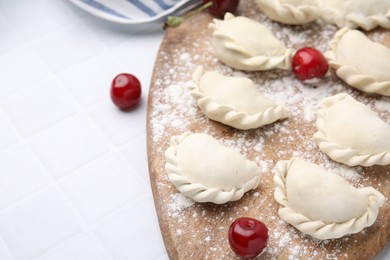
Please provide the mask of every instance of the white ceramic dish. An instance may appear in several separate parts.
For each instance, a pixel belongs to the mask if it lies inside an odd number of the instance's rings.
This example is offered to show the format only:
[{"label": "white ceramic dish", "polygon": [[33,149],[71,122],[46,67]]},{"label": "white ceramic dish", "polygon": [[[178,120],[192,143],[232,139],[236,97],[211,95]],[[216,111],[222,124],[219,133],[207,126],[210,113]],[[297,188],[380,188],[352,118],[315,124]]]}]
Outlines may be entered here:
[{"label": "white ceramic dish", "polygon": [[69,0],[74,4],[84,10],[98,17],[115,23],[135,25],[140,24],[164,22],[167,16],[181,14],[199,5],[202,1],[198,0],[124,0]]}]

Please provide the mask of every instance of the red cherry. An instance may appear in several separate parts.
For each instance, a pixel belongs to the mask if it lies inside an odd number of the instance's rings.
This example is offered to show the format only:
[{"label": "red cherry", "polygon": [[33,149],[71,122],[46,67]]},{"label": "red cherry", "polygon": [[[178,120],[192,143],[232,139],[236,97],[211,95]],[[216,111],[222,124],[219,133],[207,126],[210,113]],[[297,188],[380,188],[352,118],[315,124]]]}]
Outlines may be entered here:
[{"label": "red cherry", "polygon": [[116,76],[113,80],[111,84],[110,96],[114,104],[119,108],[124,109],[132,107],[136,105],[140,101],[141,93],[141,86],[140,82],[137,77],[131,74],[125,73],[121,73]]},{"label": "red cherry", "polygon": [[256,219],[246,217],[242,217],[235,220],[230,226],[228,234],[228,240],[231,247],[235,254],[240,257],[245,259],[249,259],[253,258],[257,256],[263,251],[266,246],[268,238],[268,229],[265,224],[260,221]]},{"label": "red cherry", "polygon": [[298,79],[302,81],[314,79],[319,79],[325,76],[328,70],[329,66],[327,60],[324,56],[319,50],[310,47],[306,47],[298,50],[295,54],[292,59],[292,70]]},{"label": "red cherry", "polygon": [[208,8],[209,13],[213,15],[218,18],[223,18],[226,13],[229,12],[234,13],[236,10],[238,6],[239,2],[239,0],[203,0],[203,4],[204,3],[212,2],[213,3],[211,7]]}]

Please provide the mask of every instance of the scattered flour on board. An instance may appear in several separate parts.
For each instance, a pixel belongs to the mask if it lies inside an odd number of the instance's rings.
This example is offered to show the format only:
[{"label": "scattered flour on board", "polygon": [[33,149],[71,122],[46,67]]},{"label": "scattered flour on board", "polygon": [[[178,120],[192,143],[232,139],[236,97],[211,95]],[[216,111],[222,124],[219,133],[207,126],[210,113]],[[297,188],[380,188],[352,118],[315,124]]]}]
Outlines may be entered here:
[{"label": "scattered flour on board", "polygon": [[390,112],[390,98],[384,98],[376,100],[374,104],[375,108],[377,108],[379,110],[387,112]]},{"label": "scattered flour on board", "polygon": [[195,201],[185,196],[180,193],[176,193],[176,194],[171,195],[171,198],[168,204],[169,214],[171,216],[175,218],[180,217],[180,213],[185,209],[190,207],[195,204]]},{"label": "scattered flour on board", "polygon": [[[159,99],[155,102],[151,117],[151,123],[153,130],[153,141],[157,142],[163,137],[166,132],[167,127],[171,128],[175,128],[182,132],[186,131],[188,127],[188,123],[186,119],[187,116],[195,115],[196,112],[195,107],[195,101],[190,95],[188,90],[186,90],[186,82],[179,82],[175,84],[168,85],[168,87],[162,90],[158,93]],[[166,102],[168,100],[175,100],[176,107],[173,107]]]}]

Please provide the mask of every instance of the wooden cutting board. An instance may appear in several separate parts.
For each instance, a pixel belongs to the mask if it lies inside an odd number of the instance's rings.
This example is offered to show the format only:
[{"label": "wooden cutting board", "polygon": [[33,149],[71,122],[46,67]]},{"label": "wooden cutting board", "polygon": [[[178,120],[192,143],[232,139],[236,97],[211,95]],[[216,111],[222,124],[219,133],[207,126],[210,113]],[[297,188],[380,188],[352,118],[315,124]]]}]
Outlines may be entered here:
[{"label": "wooden cutting board", "polygon": [[[269,229],[268,246],[259,259],[371,259],[380,253],[390,239],[390,166],[358,167],[347,167],[332,161],[320,151],[311,136],[316,132],[315,115],[322,98],[341,92],[346,92],[368,105],[390,124],[390,98],[368,95],[347,86],[332,72],[320,83],[315,86],[303,85],[294,79],[290,71],[246,72],[235,71],[221,64],[214,55],[211,43],[211,31],[208,26],[212,19],[206,12],[188,20],[179,28],[167,30],[156,60],[149,96],[148,107],[147,142],[150,179],[161,230],[170,259],[231,259],[235,257],[228,244],[227,233],[229,226],[234,219],[245,216],[254,217],[266,223]],[[320,241],[304,235],[280,219],[277,213],[278,206],[273,197],[274,188],[273,177],[275,164],[280,160],[289,160],[293,155],[322,165],[331,171],[338,172],[356,187],[372,186],[384,194],[387,199],[374,225],[359,233],[334,240]],[[181,134],[186,131],[204,132],[212,135],[227,146],[241,153],[258,164],[264,174],[258,189],[248,192],[240,201],[217,205],[210,203],[196,203],[180,194],[166,177],[164,153],[168,146],[171,136]],[[244,75],[255,81],[260,92],[292,112],[289,119],[255,130],[241,131],[207,119],[202,113],[189,93],[186,84],[191,78],[192,73],[200,64],[208,70],[215,70],[227,75]],[[237,14],[246,16],[263,23],[271,29],[278,38],[286,42],[287,47],[293,50],[306,46],[313,46],[325,52],[328,48],[328,43],[337,29],[333,26],[314,23],[309,25],[292,27],[271,22],[266,18],[252,1],[241,1]],[[385,31],[375,31],[369,35],[374,39],[390,46],[390,34]]]}]

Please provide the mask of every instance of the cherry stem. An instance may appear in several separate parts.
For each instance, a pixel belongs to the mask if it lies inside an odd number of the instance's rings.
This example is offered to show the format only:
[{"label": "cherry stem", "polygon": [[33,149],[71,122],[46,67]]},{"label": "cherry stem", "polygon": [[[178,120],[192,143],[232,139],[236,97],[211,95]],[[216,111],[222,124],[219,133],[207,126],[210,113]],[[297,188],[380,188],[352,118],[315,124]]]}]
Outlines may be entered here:
[{"label": "cherry stem", "polygon": [[181,25],[184,20],[199,13],[204,10],[212,6],[213,4],[213,2],[208,2],[193,10],[187,13],[182,16],[169,16],[168,15],[167,20],[164,24],[163,28],[164,30],[168,28],[168,27],[175,28]]}]

